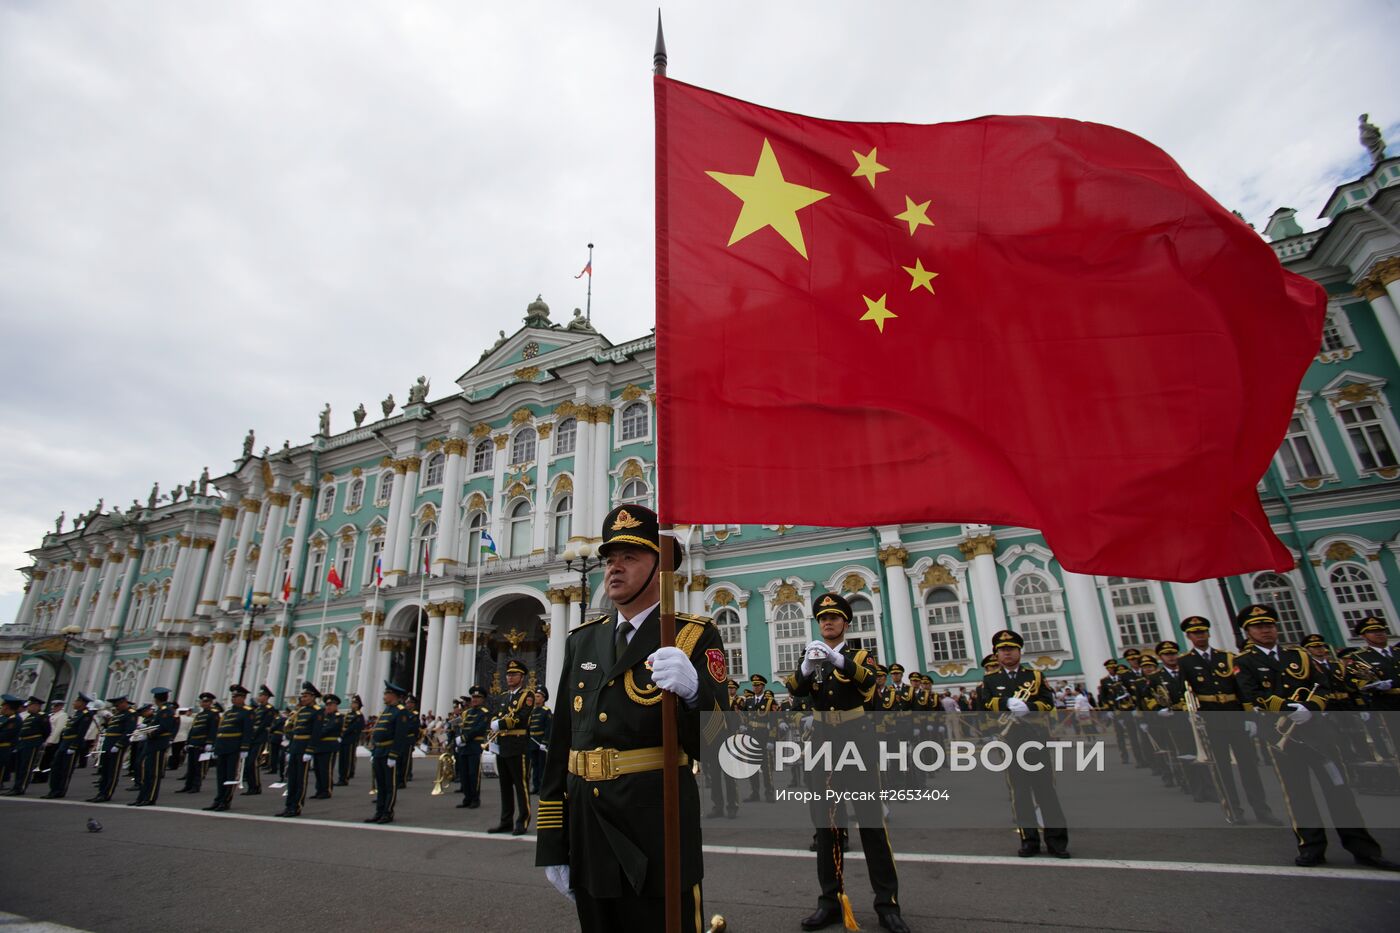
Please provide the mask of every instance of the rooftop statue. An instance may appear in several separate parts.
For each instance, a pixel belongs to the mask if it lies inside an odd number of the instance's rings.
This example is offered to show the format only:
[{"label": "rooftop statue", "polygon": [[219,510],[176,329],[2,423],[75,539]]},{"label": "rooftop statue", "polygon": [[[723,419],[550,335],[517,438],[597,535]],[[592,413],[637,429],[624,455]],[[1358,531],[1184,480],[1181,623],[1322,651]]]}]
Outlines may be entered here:
[{"label": "rooftop statue", "polygon": [[243,453],[242,455],[244,459],[251,458],[255,441],[254,429],[250,429],[245,437],[243,444]]},{"label": "rooftop statue", "polygon": [[[154,511],[160,498],[159,484],[156,481],[153,485],[148,498],[147,508]],[[245,457],[251,456],[251,443],[252,433],[250,430],[247,441],[245,439]]]},{"label": "rooftop statue", "polygon": [[60,515],[57,518],[55,524],[55,533],[62,533],[62,527],[66,517],[66,511],[61,511]]},{"label": "rooftop statue", "polygon": [[319,426],[318,433],[323,436],[329,436],[330,432],[330,423],[331,407],[329,403],[326,403],[319,416]]},{"label": "rooftop statue", "polygon": [[416,384],[409,389],[409,405],[420,404],[424,402],[429,391],[430,385],[426,377],[420,375],[417,380]]},{"label": "rooftop statue", "polygon": [[395,407],[396,403],[391,392],[381,403],[381,409],[385,418],[389,417]]},{"label": "rooftop statue", "polygon": [[362,425],[366,417],[367,413],[363,403],[360,403],[353,412],[354,425],[357,429]]},{"label": "rooftop statue", "polygon": [[198,482],[198,487],[199,495],[203,496],[207,495],[208,487],[210,483],[209,467],[205,466]]},{"label": "rooftop statue", "polygon": [[1362,114],[1359,118],[1359,138],[1361,143],[1368,151],[1371,157],[1373,167],[1385,159],[1385,142],[1380,130],[1368,120],[1369,114]]}]

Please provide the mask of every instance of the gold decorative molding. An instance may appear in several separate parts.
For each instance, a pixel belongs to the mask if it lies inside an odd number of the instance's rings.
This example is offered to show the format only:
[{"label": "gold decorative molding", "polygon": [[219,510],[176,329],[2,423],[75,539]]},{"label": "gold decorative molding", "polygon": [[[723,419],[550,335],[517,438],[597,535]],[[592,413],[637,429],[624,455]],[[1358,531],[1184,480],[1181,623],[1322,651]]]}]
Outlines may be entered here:
[{"label": "gold decorative molding", "polygon": [[275,480],[269,464],[266,460],[263,460],[261,466],[261,475],[265,486],[270,487],[274,484]]},{"label": "gold decorative molding", "polygon": [[608,424],[612,422],[614,412],[611,406],[605,405],[598,405],[593,408],[593,415],[592,422],[598,424]]},{"label": "gold decorative molding", "polygon": [[385,618],[385,613],[382,611],[372,611],[366,610],[361,612],[360,617],[363,624],[368,625],[379,625],[383,623]]},{"label": "gold decorative molding", "polygon": [[437,511],[431,502],[423,507],[421,514],[421,521],[425,522],[430,521],[435,521],[437,518]]},{"label": "gold decorative molding", "polygon": [[507,497],[528,496],[528,489],[522,482],[517,481],[507,488],[506,493]]},{"label": "gold decorative molding", "polygon": [[1374,386],[1352,382],[1340,386],[1330,397],[1331,403],[1334,408],[1339,407],[1344,404],[1353,404],[1368,400],[1378,399],[1378,391]]},{"label": "gold decorative molding", "polygon": [[1337,541],[1330,545],[1325,552],[1326,559],[1330,561],[1340,561],[1353,559],[1357,557],[1357,553],[1351,545],[1343,541]]},{"label": "gold decorative molding", "polygon": [[577,416],[578,407],[571,401],[565,401],[560,404],[554,409],[553,413],[560,419]]},{"label": "gold decorative molding", "polygon": [[490,433],[491,429],[489,425],[483,422],[474,426],[471,432],[472,437],[479,439],[487,437]]},{"label": "gold decorative molding", "polygon": [[970,559],[980,556],[995,556],[997,540],[992,533],[968,538],[959,544],[959,549],[966,559]]},{"label": "gold decorative molding", "polygon": [[531,365],[522,367],[515,369],[513,374],[516,379],[523,381],[532,381],[540,374],[541,370],[539,367]]},{"label": "gold decorative molding", "polygon": [[583,597],[582,586],[570,586],[564,590],[569,601],[574,602],[580,602]]},{"label": "gold decorative molding", "polygon": [[788,583],[784,583],[779,586],[773,599],[773,604],[775,607],[790,603],[796,603],[801,601],[797,588],[792,584]]},{"label": "gold decorative molding", "polygon": [[538,423],[536,429],[538,437],[542,440],[548,439],[552,435],[553,422]]},{"label": "gold decorative molding", "polygon": [[689,590],[693,592],[702,592],[709,586],[710,578],[704,574],[694,574],[690,581]]},{"label": "gold decorative molding", "polygon": [[395,473],[400,476],[405,475],[408,469],[408,465],[406,460],[396,460],[391,461],[391,465]]},{"label": "gold decorative molding", "polygon": [[526,424],[532,420],[533,414],[527,407],[521,407],[513,412],[511,416],[511,424],[517,426]]},{"label": "gold decorative molding", "polygon": [[251,497],[244,497],[240,504],[243,509],[249,512],[256,513],[260,512],[262,503],[259,498]]},{"label": "gold decorative molding", "polygon": [[444,452],[449,456],[456,455],[461,456],[465,456],[468,450],[468,443],[466,439],[460,438],[448,438],[443,445]]},{"label": "gold decorative molding", "polygon": [[429,453],[434,453],[439,452],[442,448],[443,444],[441,440],[436,438],[429,441],[425,446],[425,451]]},{"label": "gold decorative molding", "polygon": [[887,567],[903,567],[908,558],[908,552],[905,547],[894,545],[880,547],[878,554],[878,560]]},{"label": "gold decorative molding", "polygon": [[476,491],[469,496],[467,502],[467,509],[470,511],[486,509],[486,500],[482,492]]},{"label": "gold decorative molding", "polygon": [[472,645],[474,642],[474,634],[470,629],[459,632],[458,637],[458,643],[463,646]]},{"label": "gold decorative molding", "polygon": [[940,586],[947,586],[956,588],[956,580],[948,569],[938,564],[932,564],[925,572],[920,582],[920,590],[926,590]]},{"label": "gold decorative molding", "polygon": [[[213,538],[195,538],[192,543],[194,548],[198,550],[211,550],[215,543]],[[109,559],[115,562],[120,562],[122,556],[117,555]]]},{"label": "gold decorative molding", "polygon": [[551,604],[558,605],[565,604],[568,599],[566,590],[558,589],[550,589],[546,591],[546,597]]},{"label": "gold decorative molding", "polygon": [[858,593],[862,591],[866,588],[866,581],[862,576],[856,573],[849,573],[843,580],[841,586],[841,592],[846,593]]},{"label": "gold decorative molding", "polygon": [[572,493],[574,488],[571,477],[562,474],[556,478],[554,485],[554,494],[559,495],[565,493]]},{"label": "gold decorative molding", "polygon": [[426,611],[430,618],[442,618],[445,614],[445,609],[442,603],[429,602],[426,607]]},{"label": "gold decorative molding", "polygon": [[634,401],[640,398],[645,394],[644,390],[634,384],[629,384],[620,392],[620,397],[623,402],[629,402]]},{"label": "gold decorative molding", "polygon": [[352,468],[351,473],[352,477],[358,478],[362,477],[364,472],[362,468],[358,466]]},{"label": "gold decorative molding", "polygon": [[415,455],[407,457],[403,461],[408,472],[419,472],[422,464],[422,458]]},{"label": "gold decorative molding", "polygon": [[947,677],[962,677],[969,668],[969,663],[952,662],[948,662],[941,665],[935,669],[940,676]]},{"label": "gold decorative molding", "polygon": [[503,434],[494,435],[492,439],[496,450],[503,450],[506,446],[509,440],[509,435],[502,433]]},{"label": "gold decorative molding", "polygon": [[220,507],[219,512],[221,519],[226,520],[231,520],[236,519],[238,512],[238,507],[230,505],[225,505]]},{"label": "gold decorative molding", "polygon": [[277,507],[285,508],[290,505],[291,498],[290,494],[281,492],[269,492],[267,495],[268,501],[272,506]]},{"label": "gold decorative molding", "polygon": [[446,617],[461,617],[465,608],[465,603],[461,600],[449,600],[442,603]]},{"label": "gold decorative molding", "polygon": [[735,601],[734,595],[728,590],[721,589],[716,592],[711,602],[712,605],[723,606],[727,606],[731,604]]},{"label": "gold decorative molding", "polygon": [[621,479],[624,483],[632,479],[645,479],[644,469],[639,461],[635,459],[629,459],[624,465],[622,470]]},{"label": "gold decorative molding", "polygon": [[304,498],[310,499],[315,494],[315,489],[311,484],[299,482],[293,485],[293,490],[298,494]]},{"label": "gold decorative molding", "polygon": [[1383,286],[1391,283],[1400,280],[1400,256],[1394,256],[1374,262],[1366,278],[1376,280]]},{"label": "gold decorative molding", "polygon": [[323,484],[331,483],[335,481],[335,476],[332,472],[329,471],[322,473],[320,479]]}]

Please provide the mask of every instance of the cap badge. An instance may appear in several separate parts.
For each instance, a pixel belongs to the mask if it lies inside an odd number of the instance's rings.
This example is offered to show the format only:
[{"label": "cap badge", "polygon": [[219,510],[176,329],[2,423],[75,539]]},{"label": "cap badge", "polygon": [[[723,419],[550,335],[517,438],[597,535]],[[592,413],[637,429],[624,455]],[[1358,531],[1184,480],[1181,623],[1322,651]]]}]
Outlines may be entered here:
[{"label": "cap badge", "polygon": [[636,519],[625,509],[620,509],[610,530],[614,531],[618,531],[640,527],[642,522]]}]

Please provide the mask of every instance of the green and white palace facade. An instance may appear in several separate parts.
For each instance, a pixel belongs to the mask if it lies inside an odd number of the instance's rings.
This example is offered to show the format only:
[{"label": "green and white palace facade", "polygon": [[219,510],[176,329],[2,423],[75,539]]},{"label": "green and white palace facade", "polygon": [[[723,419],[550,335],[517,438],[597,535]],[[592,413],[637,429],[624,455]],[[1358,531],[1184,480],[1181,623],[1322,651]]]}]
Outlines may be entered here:
[{"label": "green and white palace facade", "polygon": [[[599,599],[600,570],[580,571],[579,546],[598,541],[601,519],[615,503],[655,501],[654,336],[615,344],[578,317],[561,326],[537,299],[518,331],[495,344],[442,398],[429,399],[421,379],[405,407],[342,432],[324,428],[303,445],[255,455],[250,436],[234,470],[180,496],[89,518],[83,528],[49,534],[34,549],[18,618],[0,628],[0,685],[15,693],[145,696],[150,686],[170,685],[183,705],[235,681],[270,685],[285,701],[305,678],[327,691],[375,698],[382,680],[412,681],[424,709],[441,713],[474,682],[494,686],[507,658],[522,657],[539,683],[556,684],[566,634]],[[1096,683],[1106,659],[1180,635],[1180,619],[1200,614],[1214,621],[1213,642],[1234,645],[1226,604],[1262,601],[1278,606],[1288,642],[1319,631],[1335,646],[1358,643],[1349,626],[1368,613],[1395,623],[1400,561],[1400,388],[1400,159],[1381,158],[1366,175],[1334,191],[1319,229],[1305,233],[1287,208],[1276,212],[1263,232],[1285,265],[1322,283],[1331,297],[1322,345],[1300,388],[1288,434],[1259,490],[1275,529],[1297,558],[1296,570],[1187,584],[1075,574],[1062,568],[1038,531],[1016,527],[930,524],[835,529],[767,525],[682,527],[688,557],[678,573],[678,609],[712,616],[721,629],[733,674],[789,672],[815,632],[809,598],[822,589],[844,592],[857,612],[851,635],[884,660],[927,672],[939,686],[971,684],[993,632],[1006,626],[1023,633],[1026,659],[1056,681]],[[495,541],[499,556],[480,556],[483,531]],[[326,581],[331,565],[345,586],[333,592]],[[704,443],[744,443],[744,438],[703,438]]]}]

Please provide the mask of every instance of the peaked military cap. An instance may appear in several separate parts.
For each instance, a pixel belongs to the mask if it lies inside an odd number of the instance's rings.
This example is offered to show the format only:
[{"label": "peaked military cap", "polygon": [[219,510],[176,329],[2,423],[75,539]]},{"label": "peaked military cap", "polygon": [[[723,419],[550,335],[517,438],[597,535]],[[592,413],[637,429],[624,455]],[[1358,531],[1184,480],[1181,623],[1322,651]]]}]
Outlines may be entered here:
[{"label": "peaked military cap", "polygon": [[548,700],[549,694],[547,688],[543,686],[539,686],[535,688],[535,693],[543,695]]},{"label": "peaked military cap", "polygon": [[1277,616],[1273,608],[1262,604],[1250,604],[1243,607],[1236,615],[1236,624],[1242,628],[1255,624],[1277,624]]},{"label": "peaked military cap", "polygon": [[1155,667],[1159,666],[1157,658],[1150,654],[1143,654],[1141,657],[1141,665],[1145,667],[1149,665]]},{"label": "peaked military cap", "polygon": [[229,692],[231,696],[246,696],[249,692],[248,688],[240,684],[230,685]]},{"label": "peaked military cap", "polygon": [[992,640],[992,646],[994,651],[1004,647],[1011,647],[1022,648],[1024,644],[1024,639],[1017,632],[1010,630],[1001,630],[994,634]]},{"label": "peaked military cap", "polygon": [[130,698],[123,694],[114,697],[106,698],[106,703],[114,705],[121,702],[130,702]]},{"label": "peaked military cap", "polygon": [[1194,615],[1186,618],[1182,621],[1181,628],[1184,633],[1199,632],[1208,632],[1210,629],[1210,622],[1202,616]]},{"label": "peaked military cap", "polygon": [[265,684],[259,687],[258,692],[258,696],[265,696],[270,698],[274,695],[272,690]]},{"label": "peaked military cap", "polygon": [[1363,619],[1357,629],[1357,635],[1362,635],[1374,632],[1384,633],[1388,634],[1388,629],[1384,622],[1377,617],[1373,615]]},{"label": "peaked military cap", "polygon": [[1103,666],[1112,670],[1117,667],[1117,663],[1114,659],[1110,659],[1103,662]]},{"label": "peaked military cap", "polygon": [[217,699],[216,695],[210,692],[203,692],[199,694],[199,700],[206,700],[213,701]]},{"label": "peaked military cap", "polygon": [[171,692],[169,688],[163,687],[155,687],[157,688],[152,688],[151,693],[153,697],[159,697],[166,696],[168,697]]},{"label": "peaked military cap", "polygon": [[341,701],[337,695],[333,694],[325,694],[322,701],[327,704],[333,703],[339,705]]},{"label": "peaked military cap", "polygon": [[480,686],[473,686],[469,691],[469,697],[477,697],[485,699],[488,695],[486,690]]},{"label": "peaked military cap", "polygon": [[[616,507],[604,517],[602,529],[602,540],[597,549],[599,556],[606,557],[609,551],[619,545],[630,545],[639,547],[660,555],[660,533],[658,515],[646,506],[628,503]],[[683,550],[678,539],[671,535],[674,557],[673,566],[679,567],[683,557]]]},{"label": "peaked military cap", "polygon": [[387,680],[384,683],[384,690],[387,692],[392,692],[398,694],[401,698],[407,691],[402,687]]},{"label": "peaked military cap", "polygon": [[519,659],[511,659],[506,666],[506,673],[509,674],[511,673],[528,674],[528,669]]},{"label": "peaked military cap", "polygon": [[300,690],[301,693],[309,693],[314,697],[320,697],[321,693],[315,685],[309,681],[304,681]]},{"label": "peaked military cap", "polygon": [[823,614],[832,613],[842,615],[848,622],[852,617],[852,611],[848,601],[838,594],[828,593],[819,594],[813,601],[814,617],[819,619]]},{"label": "peaked military cap", "polygon": [[0,695],[0,702],[9,705],[21,705],[24,701],[20,697],[7,693]]},{"label": "peaked military cap", "polygon": [[77,693],[76,699],[84,702],[91,703],[93,698],[81,691]]},{"label": "peaked military cap", "polygon": [[1122,652],[1125,659],[1136,658],[1141,656],[1141,652],[1137,648],[1131,647]]},{"label": "peaked military cap", "polygon": [[750,682],[756,686],[765,684],[768,682],[767,678],[760,674],[754,673],[749,676]]},{"label": "peaked military cap", "polygon": [[1324,638],[1320,634],[1314,633],[1310,633],[1299,643],[1304,647],[1321,646],[1326,647],[1330,647]]},{"label": "peaked military cap", "polygon": [[905,673],[905,669],[900,663],[895,663],[890,665],[888,670],[891,675],[897,673],[901,674]]},{"label": "peaked military cap", "polygon": [[1156,646],[1156,652],[1159,656],[1165,654],[1179,654],[1179,646],[1174,640],[1165,640],[1160,642]]}]

